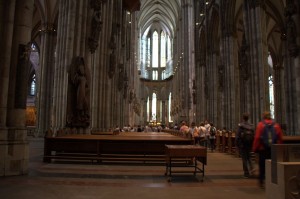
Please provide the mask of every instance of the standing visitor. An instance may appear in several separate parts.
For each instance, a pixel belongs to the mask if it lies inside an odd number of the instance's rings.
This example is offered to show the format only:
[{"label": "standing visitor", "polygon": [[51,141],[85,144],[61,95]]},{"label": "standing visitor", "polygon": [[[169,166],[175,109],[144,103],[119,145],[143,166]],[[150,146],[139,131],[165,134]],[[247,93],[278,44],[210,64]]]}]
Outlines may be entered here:
[{"label": "standing visitor", "polygon": [[211,151],[212,153],[215,149],[215,145],[216,135],[216,131],[217,131],[213,124],[214,123],[210,123],[209,136],[210,145]]},{"label": "standing visitor", "polygon": [[270,112],[264,112],[263,115],[263,120],[257,124],[254,140],[252,150],[257,153],[258,153],[259,157],[259,184],[261,188],[264,188],[265,174],[265,160],[271,158],[271,145],[274,144],[278,144],[282,143],[283,135],[281,128],[278,123],[276,123],[271,119],[271,115]]},{"label": "standing visitor", "polygon": [[254,137],[254,125],[248,122],[249,118],[249,114],[248,113],[244,113],[242,117],[243,121],[242,122],[238,124],[238,129],[236,137],[236,145],[238,148],[242,158],[242,162],[244,174],[244,177],[248,178],[251,174],[252,175],[254,170],[251,158],[251,154]]},{"label": "standing visitor", "polygon": [[199,141],[200,145],[203,146],[207,147],[207,142],[206,138],[207,132],[206,128],[204,126],[204,122],[201,122],[199,128],[198,128],[200,140]]}]

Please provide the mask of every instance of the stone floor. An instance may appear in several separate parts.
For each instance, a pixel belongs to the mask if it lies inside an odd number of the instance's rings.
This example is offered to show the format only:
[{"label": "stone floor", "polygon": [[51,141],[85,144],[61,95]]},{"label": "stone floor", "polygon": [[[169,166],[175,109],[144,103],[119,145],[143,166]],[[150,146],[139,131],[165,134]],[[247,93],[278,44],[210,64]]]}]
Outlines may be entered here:
[{"label": "stone floor", "polygon": [[132,164],[101,164],[86,162],[60,162],[42,163],[43,147],[43,139],[29,137],[30,151],[29,174],[22,176],[0,177],[0,199],[57,199],[98,198],[109,199],[113,198],[130,199],[169,199],[167,198],[186,199],[198,198],[211,199],[226,199],[230,198],[235,199],[259,199],[266,198],[265,194],[265,190],[259,188],[255,177],[246,179],[243,176],[241,159],[232,155],[216,152],[208,152],[208,163],[205,169],[205,176],[202,183],[200,173],[195,177],[191,174],[179,174],[172,178],[172,182],[168,182],[167,177],[164,175],[166,167],[162,164],[144,164],[140,163]]}]

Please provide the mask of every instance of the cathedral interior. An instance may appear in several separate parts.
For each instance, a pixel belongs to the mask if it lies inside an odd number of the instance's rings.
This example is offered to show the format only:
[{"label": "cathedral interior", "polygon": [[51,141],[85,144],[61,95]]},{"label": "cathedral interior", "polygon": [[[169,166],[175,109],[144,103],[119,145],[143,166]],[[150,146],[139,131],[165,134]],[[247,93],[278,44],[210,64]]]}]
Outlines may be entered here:
[{"label": "cathedral interior", "polygon": [[212,122],[217,129],[225,129],[235,131],[243,113],[248,112],[252,123],[256,124],[260,121],[264,111],[270,111],[273,119],[281,125],[285,135],[292,136],[300,136],[300,5],[300,0],[141,0],[0,0],[0,41],[3,51],[0,56],[0,176],[21,175],[28,173],[29,149],[28,135],[41,140],[50,129],[54,134],[61,129],[73,129],[79,134],[96,134],[100,132],[109,132],[116,127],[159,126],[171,128],[183,121],[199,124],[205,120]]}]

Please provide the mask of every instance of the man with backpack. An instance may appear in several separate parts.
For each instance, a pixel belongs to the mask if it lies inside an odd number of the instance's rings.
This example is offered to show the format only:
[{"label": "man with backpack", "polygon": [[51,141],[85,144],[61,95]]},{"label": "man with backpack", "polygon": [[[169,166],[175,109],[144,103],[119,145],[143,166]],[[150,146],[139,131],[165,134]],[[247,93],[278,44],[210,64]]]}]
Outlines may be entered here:
[{"label": "man with backpack", "polygon": [[252,175],[254,170],[252,162],[251,157],[252,146],[254,138],[254,125],[248,122],[249,117],[249,113],[244,113],[242,117],[243,117],[243,121],[242,122],[238,124],[238,129],[236,137],[236,145],[239,149],[240,154],[241,154],[243,166],[244,176],[246,178],[250,177],[250,175]]},{"label": "man with backpack", "polygon": [[276,123],[271,119],[271,115],[270,112],[264,112],[263,115],[263,120],[257,124],[254,140],[252,150],[257,153],[258,153],[259,157],[259,184],[261,188],[264,188],[265,172],[265,160],[271,158],[271,145],[274,144],[281,144],[283,140],[283,135],[282,130],[278,123]]}]

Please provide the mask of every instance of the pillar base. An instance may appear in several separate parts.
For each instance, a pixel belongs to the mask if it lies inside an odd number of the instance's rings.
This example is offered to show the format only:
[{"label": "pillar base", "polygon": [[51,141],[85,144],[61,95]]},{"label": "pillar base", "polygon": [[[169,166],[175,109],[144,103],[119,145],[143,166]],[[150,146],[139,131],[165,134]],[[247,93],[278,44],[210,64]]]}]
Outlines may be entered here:
[{"label": "pillar base", "polygon": [[28,173],[28,159],[29,159],[27,135],[27,129],[25,128],[0,128],[0,176],[4,176],[23,175]]}]

